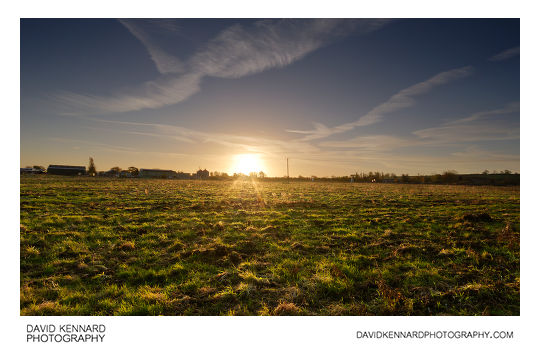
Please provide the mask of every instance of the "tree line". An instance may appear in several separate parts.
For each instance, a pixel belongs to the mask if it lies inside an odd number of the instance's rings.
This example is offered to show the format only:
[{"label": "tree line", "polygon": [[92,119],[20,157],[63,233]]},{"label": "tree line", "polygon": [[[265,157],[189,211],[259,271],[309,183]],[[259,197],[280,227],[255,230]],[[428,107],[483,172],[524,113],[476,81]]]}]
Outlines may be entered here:
[{"label": "tree line", "polygon": [[[496,171],[485,170],[479,174],[460,174],[452,170],[447,170],[441,174],[419,175],[410,175],[406,173],[399,175],[376,171],[364,172],[352,174],[348,176],[336,176],[320,177],[316,176],[280,177],[269,177],[262,171],[256,172],[252,172],[248,175],[240,173],[235,173],[231,175],[225,172],[213,171],[208,171],[206,179],[222,180],[244,178],[254,178],[271,181],[286,179],[290,181],[319,181],[342,182],[365,183],[387,183],[420,184],[451,184],[474,185],[519,185],[520,179],[519,173],[508,170]],[[114,166],[107,171],[97,171],[93,158],[90,156],[87,174],[90,176],[135,177],[139,176],[139,169],[133,166],[123,169],[118,166]],[[179,179],[186,179],[199,178],[196,173],[185,173],[180,171],[173,177]],[[36,166],[33,169],[46,170],[43,166]]]}]

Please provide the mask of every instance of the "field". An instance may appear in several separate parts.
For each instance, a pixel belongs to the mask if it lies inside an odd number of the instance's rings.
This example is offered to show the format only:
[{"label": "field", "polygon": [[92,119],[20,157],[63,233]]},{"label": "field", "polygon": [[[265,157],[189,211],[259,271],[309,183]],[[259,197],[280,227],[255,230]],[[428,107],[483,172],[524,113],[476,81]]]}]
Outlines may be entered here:
[{"label": "field", "polygon": [[519,315],[520,295],[520,232],[519,187],[487,187],[428,185],[250,181],[204,181],[59,177],[47,175],[21,176],[20,197],[20,315]]}]

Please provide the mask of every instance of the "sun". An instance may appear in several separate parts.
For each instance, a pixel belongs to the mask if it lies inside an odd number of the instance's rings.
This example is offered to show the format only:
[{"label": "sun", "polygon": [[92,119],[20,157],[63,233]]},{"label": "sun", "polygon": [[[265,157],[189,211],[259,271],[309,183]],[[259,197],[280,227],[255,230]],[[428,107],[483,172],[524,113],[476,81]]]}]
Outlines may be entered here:
[{"label": "sun", "polygon": [[231,168],[231,172],[236,173],[241,173],[247,175],[253,172],[257,172],[264,171],[264,167],[263,163],[258,154],[238,154],[233,157],[233,164]]}]

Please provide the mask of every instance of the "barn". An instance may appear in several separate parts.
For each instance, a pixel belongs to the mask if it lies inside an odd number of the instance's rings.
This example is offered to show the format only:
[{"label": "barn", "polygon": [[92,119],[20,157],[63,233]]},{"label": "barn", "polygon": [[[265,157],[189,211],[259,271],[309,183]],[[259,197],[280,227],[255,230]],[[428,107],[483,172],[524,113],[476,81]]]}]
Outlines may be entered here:
[{"label": "barn", "polygon": [[176,176],[176,172],[171,170],[153,169],[140,169],[139,172],[139,177],[146,178],[175,178]]},{"label": "barn", "polygon": [[68,175],[73,176],[78,175],[82,175],[86,174],[86,167],[84,166],[59,165],[58,165],[49,165],[47,169],[47,173],[49,174],[58,175]]}]

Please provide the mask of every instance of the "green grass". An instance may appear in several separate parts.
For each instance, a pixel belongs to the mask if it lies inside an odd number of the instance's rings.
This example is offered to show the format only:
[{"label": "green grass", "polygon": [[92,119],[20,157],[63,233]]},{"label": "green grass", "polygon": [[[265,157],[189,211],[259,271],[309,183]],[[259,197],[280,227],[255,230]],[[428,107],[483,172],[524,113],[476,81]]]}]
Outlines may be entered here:
[{"label": "green grass", "polygon": [[165,180],[82,178],[46,176],[21,176],[20,287],[20,315],[519,315],[519,187],[482,187],[304,182],[300,183]]}]

